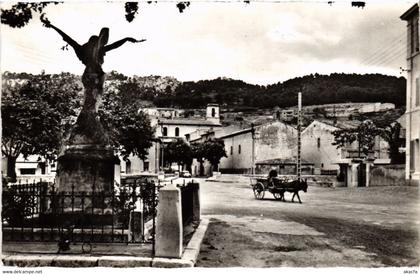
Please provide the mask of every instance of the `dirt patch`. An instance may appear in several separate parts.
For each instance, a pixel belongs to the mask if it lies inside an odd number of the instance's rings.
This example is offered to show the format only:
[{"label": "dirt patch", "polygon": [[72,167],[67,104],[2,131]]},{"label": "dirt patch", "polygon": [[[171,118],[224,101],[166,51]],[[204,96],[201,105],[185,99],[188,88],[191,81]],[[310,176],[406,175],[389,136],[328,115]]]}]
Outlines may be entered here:
[{"label": "dirt patch", "polygon": [[188,244],[194,234],[195,230],[196,230],[200,223],[199,221],[194,221],[188,224],[188,225],[183,227],[183,247],[185,248]]},{"label": "dirt patch", "polygon": [[377,225],[361,224],[338,219],[314,217],[308,218],[300,216],[294,216],[288,215],[287,219],[303,223],[329,235],[329,237],[337,240],[341,242],[345,245],[351,247],[364,250],[378,255],[378,259],[386,266],[418,266],[420,262],[420,248],[419,235],[416,230],[402,229],[392,229]]},{"label": "dirt patch", "polygon": [[[224,221],[212,218],[203,242],[196,266],[201,267],[277,267],[281,266],[296,267],[357,266],[361,267],[372,266],[384,266],[376,260],[375,254],[369,253],[362,249],[358,248],[349,248],[342,245],[337,241],[327,239],[324,234],[320,234],[296,235],[283,233],[265,232],[259,232],[237,224]],[[245,222],[249,220],[244,218]]]},{"label": "dirt patch", "polygon": [[299,251],[302,249],[291,246],[278,246],[274,248],[274,251],[280,252],[284,252]]}]

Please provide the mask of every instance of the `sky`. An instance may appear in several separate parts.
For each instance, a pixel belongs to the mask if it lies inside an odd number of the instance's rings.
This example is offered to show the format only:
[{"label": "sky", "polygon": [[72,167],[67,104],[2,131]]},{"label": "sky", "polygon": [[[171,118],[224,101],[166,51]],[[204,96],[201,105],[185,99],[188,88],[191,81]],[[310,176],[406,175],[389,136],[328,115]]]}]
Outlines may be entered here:
[{"label": "sky", "polygon": [[[147,76],[152,75],[171,76],[183,81],[193,81],[225,77],[242,80],[249,83],[266,85],[313,73],[323,74],[338,73],[381,73],[389,75],[404,76],[399,67],[406,68],[406,22],[398,18],[416,2],[407,0],[381,1],[367,1],[365,8],[351,7],[351,1],[336,0],[331,6],[325,1],[251,1],[250,5],[239,1],[193,1],[181,14],[176,7],[176,0],[149,4],[140,1],[139,12],[133,22],[129,23],[125,20],[124,2],[66,2],[62,4],[48,6],[44,11],[48,19],[82,45],[92,36],[97,35],[102,27],[110,27],[110,43],[127,36],[148,41],[136,44],[128,43],[106,54],[103,69],[107,72],[114,70],[127,75]],[[69,72],[82,75],[84,67],[70,47],[68,51],[60,49],[66,44],[54,30],[43,27],[36,13],[33,19],[26,27],[14,29],[1,24],[0,34],[1,38],[0,71],[39,73],[43,70],[47,73]],[[2,8],[9,8],[14,2],[2,2]]]}]

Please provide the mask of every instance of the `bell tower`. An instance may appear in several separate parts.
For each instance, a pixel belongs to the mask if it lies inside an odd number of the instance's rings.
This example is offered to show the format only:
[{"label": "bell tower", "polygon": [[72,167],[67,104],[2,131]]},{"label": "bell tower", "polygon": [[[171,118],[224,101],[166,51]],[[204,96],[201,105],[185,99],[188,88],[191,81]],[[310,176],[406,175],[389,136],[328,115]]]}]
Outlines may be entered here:
[{"label": "bell tower", "polygon": [[211,121],[218,123],[220,123],[219,106],[218,104],[209,104],[207,105],[206,114],[206,120]]}]

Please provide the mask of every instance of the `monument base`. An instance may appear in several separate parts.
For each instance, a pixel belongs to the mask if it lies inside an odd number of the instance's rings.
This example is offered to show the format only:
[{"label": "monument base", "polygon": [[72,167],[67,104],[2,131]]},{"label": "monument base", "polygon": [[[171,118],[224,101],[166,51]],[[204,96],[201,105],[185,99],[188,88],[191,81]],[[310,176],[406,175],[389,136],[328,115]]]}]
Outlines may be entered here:
[{"label": "monument base", "polygon": [[111,213],[115,211],[112,204],[114,192],[114,166],[119,163],[119,159],[114,154],[112,149],[97,145],[71,145],[58,159],[56,187],[56,192],[60,197],[65,197],[64,202],[57,201],[57,207],[59,215],[66,216],[67,222],[79,224],[81,222],[86,222],[90,219],[105,225],[114,223]]},{"label": "monument base", "polygon": [[73,192],[77,194],[81,193],[90,194],[100,194],[109,195],[113,193],[114,183],[114,165],[119,164],[119,160],[117,156],[114,155],[113,150],[102,146],[90,145],[72,145],[58,158],[57,177],[57,192],[69,194]]}]

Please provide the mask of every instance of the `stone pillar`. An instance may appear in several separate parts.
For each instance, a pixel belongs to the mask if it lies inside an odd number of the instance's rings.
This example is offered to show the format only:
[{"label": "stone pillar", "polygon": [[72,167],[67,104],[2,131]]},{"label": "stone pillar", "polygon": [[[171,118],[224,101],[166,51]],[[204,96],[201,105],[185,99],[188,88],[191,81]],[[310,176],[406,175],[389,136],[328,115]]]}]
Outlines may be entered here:
[{"label": "stone pillar", "polygon": [[143,211],[139,211],[135,210],[137,211],[131,211],[130,213],[129,224],[129,228],[128,241],[131,242],[139,242],[143,240],[143,234],[144,236],[143,227],[144,227],[143,220]]},{"label": "stone pillar", "polygon": [[351,163],[351,181],[349,187],[357,187],[358,185],[358,169],[359,163]]},{"label": "stone pillar", "polygon": [[370,162],[366,162],[366,187],[368,187],[370,182],[370,166],[373,164]]},{"label": "stone pillar", "polygon": [[201,214],[200,197],[200,185],[199,183],[195,183],[193,182],[193,221],[199,221],[201,218]]},{"label": "stone pillar", "polygon": [[160,189],[159,194],[159,202],[157,210],[156,239],[156,248],[155,255],[158,257],[181,258],[183,246],[183,231],[182,220],[181,197],[180,189],[173,185],[168,185]]}]

